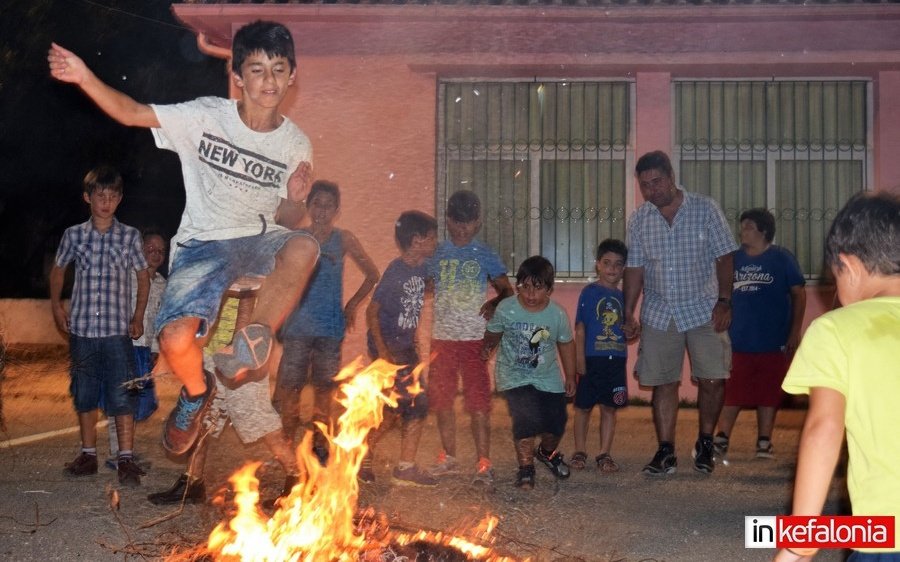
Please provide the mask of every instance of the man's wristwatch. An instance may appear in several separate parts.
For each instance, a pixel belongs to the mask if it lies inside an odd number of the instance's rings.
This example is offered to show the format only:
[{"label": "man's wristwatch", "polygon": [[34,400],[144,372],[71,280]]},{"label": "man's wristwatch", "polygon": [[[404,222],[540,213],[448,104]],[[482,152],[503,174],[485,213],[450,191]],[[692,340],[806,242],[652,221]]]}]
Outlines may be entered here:
[{"label": "man's wristwatch", "polygon": [[730,308],[731,306],[731,299],[726,297],[719,297],[717,300],[717,304],[720,303],[724,304]]}]

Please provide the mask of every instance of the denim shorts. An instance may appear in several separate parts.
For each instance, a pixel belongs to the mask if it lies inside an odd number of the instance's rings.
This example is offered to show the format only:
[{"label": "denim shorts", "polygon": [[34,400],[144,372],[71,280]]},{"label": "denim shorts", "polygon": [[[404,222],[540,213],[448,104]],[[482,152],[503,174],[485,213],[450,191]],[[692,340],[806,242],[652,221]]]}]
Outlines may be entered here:
[{"label": "denim shorts", "polygon": [[284,389],[299,391],[310,382],[315,388],[327,390],[336,387],[334,380],[340,369],[342,338],[306,336],[294,338],[284,338],[283,343],[283,352],[278,371],[277,387]]},{"label": "denim shorts", "polygon": [[157,334],[163,326],[175,320],[186,317],[201,318],[201,323],[197,336],[201,337],[205,335],[218,316],[223,294],[241,276],[266,276],[274,269],[276,255],[290,238],[303,235],[314,240],[309,234],[299,231],[277,229],[257,235],[223,240],[202,240],[192,239],[178,244],[174,252],[171,270],[156,319],[155,330]]},{"label": "denim shorts", "polygon": [[70,377],[70,392],[73,398],[75,409],[78,413],[86,413],[97,409],[102,400],[104,413],[108,416],[132,415],[136,404],[137,392],[126,389],[125,384],[135,377],[136,369],[132,340],[127,336],[115,336],[100,338],[83,337],[70,334]]}]

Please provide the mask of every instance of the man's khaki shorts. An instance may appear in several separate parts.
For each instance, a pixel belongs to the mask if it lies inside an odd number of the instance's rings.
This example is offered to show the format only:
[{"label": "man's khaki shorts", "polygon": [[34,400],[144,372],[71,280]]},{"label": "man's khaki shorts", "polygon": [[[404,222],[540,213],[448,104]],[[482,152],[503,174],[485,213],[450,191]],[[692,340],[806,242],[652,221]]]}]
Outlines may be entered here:
[{"label": "man's khaki shorts", "polygon": [[680,381],[685,350],[687,350],[691,364],[691,375],[693,379],[727,379],[730,373],[731,353],[731,346],[727,331],[715,332],[711,321],[707,323],[684,332],[678,332],[674,321],[670,321],[668,329],[664,331],[647,326],[642,326],[636,369],[641,386],[657,386]]}]

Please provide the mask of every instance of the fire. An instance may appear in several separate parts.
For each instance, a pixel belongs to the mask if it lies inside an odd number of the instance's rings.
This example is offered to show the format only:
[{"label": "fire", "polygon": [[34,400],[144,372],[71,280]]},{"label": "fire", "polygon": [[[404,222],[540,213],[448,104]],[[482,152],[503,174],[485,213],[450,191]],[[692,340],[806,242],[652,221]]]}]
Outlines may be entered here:
[{"label": "fire", "polygon": [[[337,431],[332,437],[327,427],[320,428],[329,439],[330,454],[327,469],[321,467],[310,450],[309,433],[297,449],[298,460],[306,475],[269,519],[259,509],[259,482],[255,475],[259,462],[247,464],[230,478],[235,493],[236,515],[226,523],[220,523],[210,534],[207,547],[208,554],[218,560],[249,562],[314,561],[346,561],[367,559],[366,552],[402,547],[420,542],[454,548],[472,560],[504,562],[512,559],[494,555],[488,545],[492,540],[490,535],[497,522],[495,517],[486,518],[474,531],[473,540],[438,532],[396,533],[380,527],[373,517],[357,518],[358,482],[356,476],[368,449],[366,439],[368,433],[383,421],[383,405],[396,406],[396,396],[390,392],[398,367],[382,360],[364,366],[361,358],[342,369],[337,379],[342,381],[338,399],[345,411],[337,421]],[[419,364],[412,374],[417,380],[424,366]]]}]

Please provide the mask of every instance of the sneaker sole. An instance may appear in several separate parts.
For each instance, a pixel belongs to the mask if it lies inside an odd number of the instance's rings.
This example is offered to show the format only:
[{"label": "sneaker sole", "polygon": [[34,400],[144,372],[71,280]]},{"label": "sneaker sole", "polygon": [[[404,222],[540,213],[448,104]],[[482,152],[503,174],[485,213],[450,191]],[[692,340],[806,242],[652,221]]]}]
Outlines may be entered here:
[{"label": "sneaker sole", "polygon": [[695,464],[694,466],[694,470],[699,473],[706,474],[712,474],[714,467],[710,467],[705,465],[699,465]]},{"label": "sneaker sole", "polygon": [[755,458],[764,459],[774,459],[775,455],[772,453],[763,453],[757,452],[755,456]]},{"label": "sneaker sole", "polygon": [[245,371],[258,369],[268,361],[272,348],[272,334],[268,327],[258,324],[249,324],[236,333],[232,345],[232,352],[228,354],[222,352],[214,354],[213,361],[219,374],[228,379],[233,379]]},{"label": "sneaker sole", "polygon": [[654,469],[650,469],[647,467],[643,467],[642,474],[652,477],[663,477],[675,474],[677,471],[677,467],[671,467],[661,471]]}]

